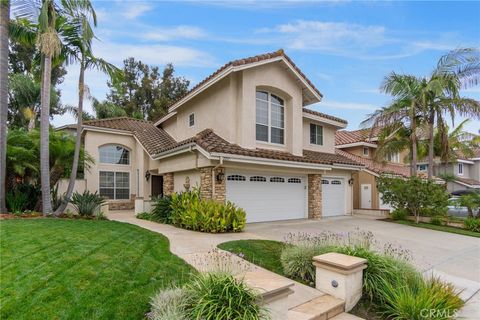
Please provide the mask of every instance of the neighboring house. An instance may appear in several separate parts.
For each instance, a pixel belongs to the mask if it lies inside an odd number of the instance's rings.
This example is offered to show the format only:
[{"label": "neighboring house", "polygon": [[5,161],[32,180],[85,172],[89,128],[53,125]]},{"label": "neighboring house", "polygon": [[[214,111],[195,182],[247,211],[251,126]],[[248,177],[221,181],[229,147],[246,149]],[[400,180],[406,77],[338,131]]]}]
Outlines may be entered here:
[{"label": "neighboring house", "polygon": [[[451,163],[441,163],[437,161],[434,168],[434,172],[436,176],[449,175],[453,175],[455,180],[447,182],[447,190],[450,192],[460,191],[474,189],[480,189],[480,149],[476,149],[473,157],[466,157],[459,154],[457,159]],[[423,163],[418,166],[424,165]]]},{"label": "neighboring house", "polygon": [[320,102],[323,96],[284,52],[280,50],[276,52],[229,62],[197,85],[170,107],[166,116],[154,122],[123,118],[85,121],[83,134],[85,150],[96,159],[96,163],[85,176],[87,189],[108,197],[111,209],[134,208],[136,212],[148,210],[153,197],[198,187],[202,196],[220,201],[230,200],[247,211],[247,222],[324,217],[351,214],[353,209],[353,180],[363,166],[352,159],[335,152],[335,132],[348,124],[345,120],[307,109],[309,105]]},{"label": "neighboring house", "polygon": [[342,130],[336,132],[335,142],[338,154],[348,158],[365,166],[364,169],[353,174],[353,208],[358,209],[375,210],[384,209],[388,210],[390,207],[382,203],[381,195],[377,189],[377,177],[382,174],[387,174],[395,176],[406,177],[410,176],[410,169],[409,164],[404,162],[408,155],[408,151],[403,152],[390,155],[383,161],[374,161],[377,145],[377,130],[362,129],[360,130],[350,131]]}]

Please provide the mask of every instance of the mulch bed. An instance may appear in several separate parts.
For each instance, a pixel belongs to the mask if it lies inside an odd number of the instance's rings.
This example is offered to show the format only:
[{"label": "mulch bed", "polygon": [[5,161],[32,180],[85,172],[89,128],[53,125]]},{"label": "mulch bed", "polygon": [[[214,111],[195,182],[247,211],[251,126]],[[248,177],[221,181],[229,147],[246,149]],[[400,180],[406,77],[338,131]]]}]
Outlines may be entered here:
[{"label": "mulch bed", "polygon": [[0,220],[15,219],[25,219],[36,218],[40,218],[44,216],[40,213],[26,214],[14,214],[8,213],[6,214],[2,213],[4,214],[0,214]]}]

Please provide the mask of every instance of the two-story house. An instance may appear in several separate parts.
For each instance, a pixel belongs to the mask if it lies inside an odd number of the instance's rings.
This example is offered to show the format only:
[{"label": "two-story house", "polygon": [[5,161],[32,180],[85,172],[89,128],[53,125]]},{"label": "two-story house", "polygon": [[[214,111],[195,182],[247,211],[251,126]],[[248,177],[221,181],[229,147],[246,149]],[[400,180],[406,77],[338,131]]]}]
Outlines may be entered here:
[{"label": "two-story house", "polygon": [[447,181],[447,190],[450,192],[454,192],[475,189],[480,190],[480,149],[476,149],[473,157],[467,157],[459,153],[457,154],[457,158],[455,161],[448,163],[443,163],[437,158],[434,168],[434,172],[436,176],[451,175],[455,178],[451,181]]},{"label": "two-story house", "polygon": [[407,150],[387,156],[382,162],[375,158],[375,153],[378,146],[377,141],[378,130],[374,128],[372,133],[370,129],[362,129],[353,131],[342,130],[336,132],[335,142],[338,154],[364,165],[364,169],[353,174],[353,208],[367,210],[391,209],[388,205],[383,204],[381,195],[377,189],[377,184],[376,180],[379,175],[384,174],[403,177],[410,177],[410,170],[409,163],[405,161],[408,157]]},{"label": "two-story house", "polygon": [[85,149],[98,161],[85,176],[86,188],[109,198],[109,204],[112,209],[127,208],[140,212],[148,209],[151,198],[198,187],[203,197],[223,201],[229,200],[246,210],[248,222],[323,217],[350,214],[353,209],[353,178],[364,165],[335,152],[335,132],[347,126],[345,120],[307,109],[310,104],[321,102],[322,94],[283,51],[275,52],[229,62],[199,83],[168,109],[168,114],[154,122],[123,118],[86,121],[83,132]]}]

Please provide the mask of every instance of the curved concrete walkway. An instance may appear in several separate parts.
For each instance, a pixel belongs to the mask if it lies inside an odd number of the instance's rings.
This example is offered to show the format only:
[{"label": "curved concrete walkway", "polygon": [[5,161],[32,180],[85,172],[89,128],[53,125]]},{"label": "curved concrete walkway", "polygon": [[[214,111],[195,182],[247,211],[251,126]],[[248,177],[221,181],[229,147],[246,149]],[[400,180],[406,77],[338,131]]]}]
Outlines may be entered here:
[{"label": "curved concrete walkway", "polygon": [[[381,221],[376,220],[370,217],[344,217],[321,220],[297,220],[248,224],[244,232],[224,234],[210,234],[190,231],[166,225],[135,218],[133,212],[119,211],[108,214],[109,219],[133,224],[164,235],[169,238],[171,251],[185,260],[195,266],[201,260],[203,255],[217,247],[222,242],[245,239],[258,239],[283,240],[287,234],[300,232],[313,234],[324,231],[346,232],[358,229],[366,231],[372,231],[376,239],[381,243],[392,243],[409,250],[413,258],[413,263],[419,270],[439,276],[465,290],[462,297],[469,300],[461,315],[463,319],[480,319],[480,292],[480,238],[476,238]],[[321,293],[317,290],[297,283],[292,307]],[[258,268],[250,263],[250,268]]]}]

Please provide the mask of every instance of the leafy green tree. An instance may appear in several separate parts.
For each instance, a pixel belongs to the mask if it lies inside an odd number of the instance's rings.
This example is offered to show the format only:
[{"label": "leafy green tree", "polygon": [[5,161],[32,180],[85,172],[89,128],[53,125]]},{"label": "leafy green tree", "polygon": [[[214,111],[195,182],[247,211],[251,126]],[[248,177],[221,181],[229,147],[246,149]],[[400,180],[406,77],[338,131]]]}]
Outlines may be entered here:
[{"label": "leafy green tree", "polygon": [[122,108],[128,116],[146,119],[153,120],[167,113],[167,108],[177,99],[182,96],[188,91],[189,81],[181,77],[174,77],[174,68],[172,64],[167,64],[160,76],[158,67],[154,66],[149,66],[133,58],[129,58],[124,61],[123,72],[124,76],[121,82],[109,82],[110,93],[107,96],[107,101]]},{"label": "leafy green tree", "polygon": [[477,218],[480,218],[480,192],[472,192],[472,193],[461,195],[457,200],[457,206],[462,207],[466,207],[468,211],[468,216],[469,218],[473,218],[473,214],[476,210],[477,212]]}]

